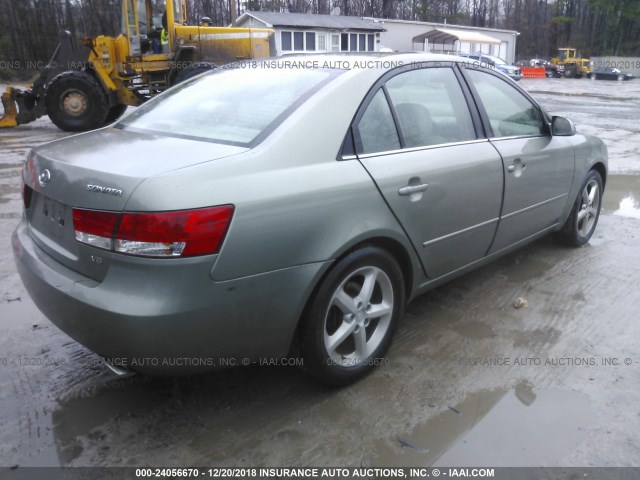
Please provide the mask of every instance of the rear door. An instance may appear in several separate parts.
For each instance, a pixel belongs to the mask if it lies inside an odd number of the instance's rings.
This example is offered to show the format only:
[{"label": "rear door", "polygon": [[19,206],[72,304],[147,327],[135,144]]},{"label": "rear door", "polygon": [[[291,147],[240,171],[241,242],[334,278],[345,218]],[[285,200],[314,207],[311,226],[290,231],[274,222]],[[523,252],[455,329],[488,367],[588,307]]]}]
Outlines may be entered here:
[{"label": "rear door", "polygon": [[464,70],[477,99],[488,130],[491,142],[502,156],[505,182],[504,202],[499,227],[490,252],[498,251],[528,237],[551,228],[559,223],[571,187],[574,169],[574,152],[568,138],[551,136],[549,126],[539,106],[507,78],[500,74],[469,66]]},{"label": "rear door", "polygon": [[503,176],[500,157],[490,143],[477,132],[478,122],[474,124],[473,115],[478,113],[469,109],[467,99],[454,65],[433,64],[406,68],[387,75],[370,94],[356,118],[353,130],[357,157],[373,178],[388,204],[404,228],[420,256],[428,276],[435,279],[483,257],[491,244],[496,230],[502,200]]}]

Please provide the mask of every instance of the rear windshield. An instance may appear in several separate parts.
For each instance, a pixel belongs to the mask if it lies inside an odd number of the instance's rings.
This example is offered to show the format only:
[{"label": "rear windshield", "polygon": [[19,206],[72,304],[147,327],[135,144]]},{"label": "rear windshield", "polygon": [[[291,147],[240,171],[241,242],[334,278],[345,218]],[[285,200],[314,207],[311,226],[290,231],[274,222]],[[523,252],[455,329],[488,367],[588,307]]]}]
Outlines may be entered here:
[{"label": "rear windshield", "polygon": [[337,70],[276,68],[241,68],[222,68],[188,81],[170,90],[155,100],[149,102],[121,121],[118,127],[180,137],[207,140],[231,145],[250,146],[260,141],[317,90],[342,72]]}]

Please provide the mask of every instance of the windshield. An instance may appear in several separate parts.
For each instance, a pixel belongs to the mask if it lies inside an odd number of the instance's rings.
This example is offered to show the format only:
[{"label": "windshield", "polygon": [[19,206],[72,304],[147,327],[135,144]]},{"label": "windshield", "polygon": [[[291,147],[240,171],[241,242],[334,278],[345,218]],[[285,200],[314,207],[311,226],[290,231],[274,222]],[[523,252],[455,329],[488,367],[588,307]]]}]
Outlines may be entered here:
[{"label": "windshield", "polygon": [[173,88],[154,100],[145,104],[120,122],[118,126],[168,135],[200,139],[233,145],[248,146],[261,140],[286,117],[316,91],[342,72],[337,70],[305,69],[296,70],[287,68],[240,68],[241,64],[233,68],[224,68],[195,78]]}]

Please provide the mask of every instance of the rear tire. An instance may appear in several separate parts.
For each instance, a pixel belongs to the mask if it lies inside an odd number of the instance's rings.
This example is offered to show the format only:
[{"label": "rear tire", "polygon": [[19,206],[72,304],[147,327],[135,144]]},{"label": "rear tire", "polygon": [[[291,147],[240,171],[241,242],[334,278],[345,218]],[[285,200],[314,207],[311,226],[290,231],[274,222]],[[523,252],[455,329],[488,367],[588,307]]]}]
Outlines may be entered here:
[{"label": "rear tire", "polygon": [[581,246],[588,242],[595,230],[598,221],[602,203],[603,187],[602,179],[599,173],[595,170],[591,170],[586,177],[575,201],[571,212],[567,220],[559,233],[560,239],[566,244],[570,246],[577,247]]},{"label": "rear tire", "polygon": [[384,250],[370,246],[352,252],[337,263],[325,277],[307,306],[300,332],[300,343],[305,369],[323,383],[334,386],[343,386],[352,383],[365,375],[380,364],[391,343],[396,327],[404,309],[405,295],[402,271],[394,257]]},{"label": "rear tire", "polygon": [[71,132],[87,131],[103,126],[109,112],[107,96],[102,88],[92,76],[82,71],[66,71],[53,78],[46,87],[45,100],[48,115],[54,124],[63,130]]}]

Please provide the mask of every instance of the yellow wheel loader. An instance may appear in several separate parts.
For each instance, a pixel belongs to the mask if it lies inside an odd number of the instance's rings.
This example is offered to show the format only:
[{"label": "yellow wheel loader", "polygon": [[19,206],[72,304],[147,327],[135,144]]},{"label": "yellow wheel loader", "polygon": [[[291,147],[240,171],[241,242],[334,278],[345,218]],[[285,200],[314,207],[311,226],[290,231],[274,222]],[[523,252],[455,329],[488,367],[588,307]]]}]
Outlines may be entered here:
[{"label": "yellow wheel loader", "polygon": [[556,77],[577,78],[588,75],[593,69],[593,63],[590,59],[581,57],[578,51],[574,48],[558,48],[558,57],[556,57],[551,59],[552,68]]},{"label": "yellow wheel loader", "polygon": [[31,88],[23,90],[9,86],[1,96],[5,114],[0,119],[0,127],[12,127],[33,121],[47,114],[54,124],[66,131],[84,131],[98,128],[113,122],[122,115],[128,106],[137,106],[181,81],[226,63],[247,59],[268,57],[275,53],[272,29],[212,27],[208,18],[203,18],[199,25],[187,25],[187,0],[167,0],[164,12],[153,12],[151,0],[122,0],[122,33],[116,37],[100,35],[94,38],[85,38],[79,46],[69,32],[64,32],[54,54]]}]

